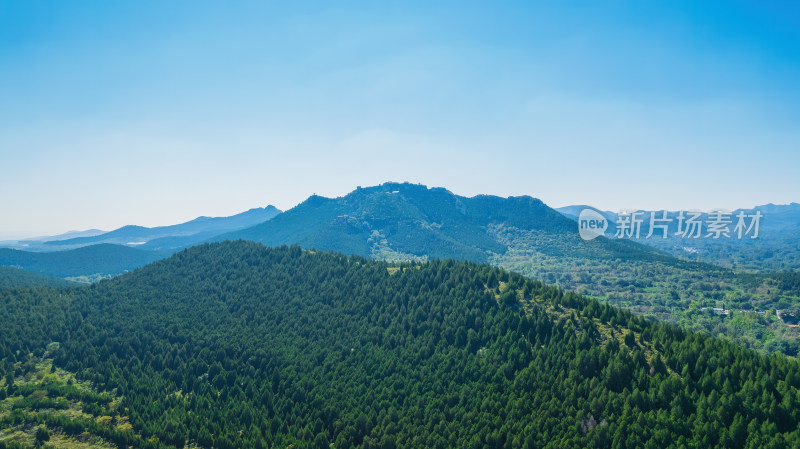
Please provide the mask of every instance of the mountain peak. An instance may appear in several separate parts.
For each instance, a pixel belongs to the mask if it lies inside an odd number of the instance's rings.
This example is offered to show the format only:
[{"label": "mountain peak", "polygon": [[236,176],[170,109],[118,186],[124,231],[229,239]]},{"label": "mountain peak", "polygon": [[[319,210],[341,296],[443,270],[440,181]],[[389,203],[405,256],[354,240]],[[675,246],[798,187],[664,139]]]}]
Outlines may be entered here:
[{"label": "mountain peak", "polygon": [[406,182],[398,182],[390,181],[374,186],[363,187],[359,186],[347,195],[362,194],[385,193],[400,193],[405,194],[418,193],[422,193],[430,191],[442,191],[450,193],[448,190],[441,187],[429,187],[423,184]]},{"label": "mountain peak", "polygon": [[297,243],[306,248],[326,249],[369,257],[410,260],[424,257],[464,259],[485,262],[491,254],[503,254],[507,249],[493,234],[493,226],[504,224],[523,229],[538,229],[561,234],[575,229],[570,221],[531,196],[502,197],[481,195],[470,198],[457,195],[445,188],[407,182],[387,182],[376,186],[358,187],[343,197],[327,198],[314,194],[294,208],[267,222],[241,231],[220,236],[214,240],[237,239],[249,239],[272,245]]}]

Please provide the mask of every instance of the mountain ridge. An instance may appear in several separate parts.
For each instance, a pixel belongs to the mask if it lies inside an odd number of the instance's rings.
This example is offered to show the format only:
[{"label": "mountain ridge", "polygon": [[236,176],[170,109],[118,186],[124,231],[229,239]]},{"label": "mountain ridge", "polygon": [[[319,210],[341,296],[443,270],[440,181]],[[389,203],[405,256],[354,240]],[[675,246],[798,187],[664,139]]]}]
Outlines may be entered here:
[{"label": "mountain ridge", "polygon": [[[392,182],[365,188],[360,187],[344,196],[336,198],[329,198],[313,195],[303,202],[272,220],[246,229],[217,236],[213,241],[243,239],[257,241],[269,245],[292,244],[380,258],[399,256],[466,259],[481,262],[488,260],[487,252],[501,253],[508,249],[487,232],[487,225],[500,222],[526,229],[565,233],[574,231],[574,224],[536,198],[525,196],[503,198],[489,195],[479,195],[472,197],[459,196],[442,187],[429,187],[417,184]],[[425,244],[413,244],[412,238],[418,239]]]},{"label": "mountain ridge", "polygon": [[[160,250],[179,249],[202,241],[215,235],[249,227],[268,220],[282,212],[271,204],[262,208],[253,208],[235,215],[224,217],[215,217],[201,216],[186,222],[172,225],[149,227],[134,225],[126,225],[111,231],[62,239],[57,236],[36,240],[30,239],[18,242],[8,247],[30,251],[51,252],[82,247],[102,243],[106,243],[139,247],[150,250]],[[180,243],[176,245],[171,244],[176,241]]]}]

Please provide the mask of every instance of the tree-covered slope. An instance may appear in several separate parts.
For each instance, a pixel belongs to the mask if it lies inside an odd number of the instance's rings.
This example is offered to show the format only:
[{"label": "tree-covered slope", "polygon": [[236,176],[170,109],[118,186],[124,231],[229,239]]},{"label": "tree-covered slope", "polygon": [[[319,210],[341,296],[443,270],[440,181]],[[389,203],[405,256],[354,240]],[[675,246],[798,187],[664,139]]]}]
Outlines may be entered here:
[{"label": "tree-covered slope", "polygon": [[70,250],[45,253],[31,252],[5,248],[0,248],[0,266],[11,266],[54,277],[61,278],[94,275],[116,275],[142,266],[154,261],[168,256],[172,252],[160,251],[145,251],[120,245],[104,244],[99,244]]},{"label": "tree-covered slope", "polygon": [[396,265],[332,253],[306,252],[297,247],[268,248],[251,242],[229,242],[192,248],[128,274],[80,289],[16,292],[0,289],[2,319],[11,325],[0,329],[1,356],[15,362],[52,341],[61,341],[55,365],[92,382],[100,391],[116,388],[131,423],[143,438],[166,445],[226,448],[267,447],[327,448],[458,447],[791,447],[799,445],[800,365],[782,356],[767,357],[719,340],[648,322],[621,310],[485,265],[448,261]]},{"label": "tree-covered slope", "polygon": [[107,449],[118,447],[147,449],[159,447],[158,442],[148,441],[134,432],[120,405],[120,399],[111,393],[95,391],[87,382],[77,380],[74,374],[54,367],[50,355],[59,348],[57,343],[51,343],[40,356],[31,355],[22,362],[10,363],[5,359],[0,369],[4,375],[0,380],[0,449],[58,448]]},{"label": "tree-covered slope", "polygon": [[64,280],[28,271],[13,267],[4,266],[0,266],[0,287],[13,287],[40,286],[61,287],[75,285],[74,283]]}]

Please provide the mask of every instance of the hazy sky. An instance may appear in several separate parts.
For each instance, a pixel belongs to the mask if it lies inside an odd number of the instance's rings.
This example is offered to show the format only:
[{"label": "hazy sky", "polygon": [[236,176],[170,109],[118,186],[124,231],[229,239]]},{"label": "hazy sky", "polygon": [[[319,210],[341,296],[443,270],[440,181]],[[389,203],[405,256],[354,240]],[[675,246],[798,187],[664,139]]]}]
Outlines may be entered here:
[{"label": "hazy sky", "polygon": [[269,204],[287,210],[310,195],[340,196],[356,188],[388,181],[409,181],[445,187],[458,194],[532,195],[551,205],[590,204],[601,208],[702,209],[800,201],[800,8],[793,2],[580,2],[372,2],[372,6],[357,3],[309,2],[51,1],[0,1],[0,238],[94,228],[109,230],[126,224],[169,225],[203,215],[222,216]]}]

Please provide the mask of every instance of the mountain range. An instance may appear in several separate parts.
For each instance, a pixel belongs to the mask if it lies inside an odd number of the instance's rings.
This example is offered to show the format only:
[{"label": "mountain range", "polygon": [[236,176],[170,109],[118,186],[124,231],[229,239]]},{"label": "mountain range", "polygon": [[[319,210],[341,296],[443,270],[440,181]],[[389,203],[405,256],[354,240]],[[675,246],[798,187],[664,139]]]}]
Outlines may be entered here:
[{"label": "mountain range", "polygon": [[23,247],[31,244],[36,245],[46,241],[61,240],[79,237],[89,237],[99,235],[105,233],[106,231],[95,229],[89,229],[91,230],[77,231],[73,230],[61,234],[50,236],[42,236],[31,238],[8,240],[4,240],[0,241],[0,247]]},{"label": "mountain range", "polygon": [[[67,251],[35,252],[6,249],[0,251],[0,263],[51,276],[89,282],[129,271],[198,243],[232,240],[249,240],[272,246],[297,244],[306,249],[335,251],[379,260],[400,261],[420,261],[436,259],[455,259],[495,265],[630,309],[642,316],[684,324],[689,328],[727,335],[746,346],[795,355],[800,351],[797,330],[766,310],[783,310],[783,318],[800,314],[800,273],[743,273],[719,265],[711,258],[690,258],[643,244],[648,240],[598,238],[588,241],[580,238],[576,222],[531,196],[504,198],[486,195],[463,197],[442,188],[406,183],[388,183],[359,189],[339,198],[312,197],[284,213],[268,207],[224,219],[198,219],[181,225],[157,228],[125,227],[105,234],[41,243],[51,248],[89,245]],[[739,309],[746,324],[727,321],[710,311]],[[789,245],[774,255],[785,260],[794,252]],[[768,212],[785,211],[784,206],[773,206]],[[783,221],[791,225],[791,213],[786,213]],[[241,226],[255,221],[259,222],[247,228]]]},{"label": "mountain range", "polygon": [[[0,267],[8,266],[34,273],[83,282],[90,282],[129,271],[166,257],[178,250],[200,243],[219,234],[249,227],[270,219],[282,212],[272,205],[261,208],[256,208],[228,217],[208,217],[202,216],[190,221],[175,225],[155,227],[146,227],[130,225],[108,232],[95,230],[85,231],[73,231],[60,235],[27,240],[0,242]],[[29,283],[44,280],[31,276],[21,277],[17,271],[16,279],[24,279]]]},{"label": "mountain range", "polygon": [[29,251],[46,252],[69,250],[101,243],[130,246],[150,250],[175,250],[193,245],[220,234],[250,227],[268,220],[282,212],[272,205],[261,208],[256,208],[228,217],[210,217],[202,216],[187,222],[170,226],[148,227],[130,225],[108,232],[94,230],[79,232],[74,231],[57,236],[6,242],[0,242],[0,246]]},{"label": "mountain range", "polygon": [[[305,248],[329,250],[379,259],[400,260],[419,260],[443,258],[486,262],[508,253],[510,243],[506,239],[509,230],[545,235],[557,240],[568,239],[574,253],[600,253],[604,256],[671,260],[646,246],[606,240],[589,243],[576,239],[575,224],[537,199],[528,196],[504,198],[486,195],[469,198],[457,195],[445,189],[406,183],[386,183],[375,187],[360,188],[341,198],[312,197],[283,214],[272,206],[252,210],[230,217],[213,218],[203,217],[178,225],[149,228],[131,225],[101,234],[64,239],[50,238],[23,242],[1,251],[0,263],[51,275],[112,275],[141,266],[144,262],[202,242],[244,239],[271,245],[298,244]],[[83,269],[73,263],[67,264],[75,268],[66,270],[57,266],[75,257],[84,258]],[[545,244],[539,249],[546,253],[564,253],[564,249]],[[109,259],[131,262],[109,265]],[[144,254],[154,250],[158,256]]]}]

